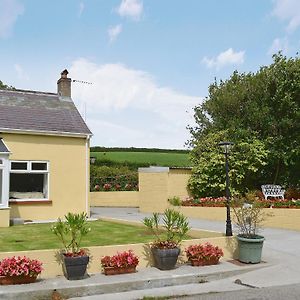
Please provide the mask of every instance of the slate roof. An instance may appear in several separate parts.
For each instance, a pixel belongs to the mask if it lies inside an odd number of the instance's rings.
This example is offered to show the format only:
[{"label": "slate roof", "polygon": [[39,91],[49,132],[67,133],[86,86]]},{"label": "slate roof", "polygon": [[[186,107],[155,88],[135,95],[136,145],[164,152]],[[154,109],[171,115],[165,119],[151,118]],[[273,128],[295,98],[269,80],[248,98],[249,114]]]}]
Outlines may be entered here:
[{"label": "slate roof", "polygon": [[3,142],[1,138],[0,139],[0,153],[9,153],[9,151]]},{"label": "slate roof", "polygon": [[0,131],[11,130],[19,130],[39,132],[50,132],[56,134],[66,133],[87,135],[91,133],[74,104],[71,98],[60,98],[57,94],[31,91],[19,90],[10,91],[4,90],[0,90]]}]

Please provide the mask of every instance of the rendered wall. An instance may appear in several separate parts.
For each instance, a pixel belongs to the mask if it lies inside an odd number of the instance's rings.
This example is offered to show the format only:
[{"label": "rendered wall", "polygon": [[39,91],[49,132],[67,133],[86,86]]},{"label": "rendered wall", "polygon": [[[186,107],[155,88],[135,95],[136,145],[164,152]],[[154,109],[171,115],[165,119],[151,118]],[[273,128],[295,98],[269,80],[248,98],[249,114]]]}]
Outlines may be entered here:
[{"label": "rendered wall", "polygon": [[[137,269],[148,267],[153,265],[149,244],[128,244],[126,245],[103,246],[95,247],[88,247],[91,259],[88,268],[88,273],[101,273],[101,268],[100,261],[103,256],[116,254],[118,252],[131,249],[139,258],[140,262]],[[41,278],[55,277],[59,275],[63,275],[61,263],[58,257],[59,257],[58,250],[37,250],[33,251],[7,252],[0,252],[0,260],[6,257],[16,256],[20,255],[21,256],[25,255],[33,259],[37,259],[42,261],[44,270],[41,275]],[[182,250],[189,245],[199,243],[210,242],[221,247],[224,251],[224,257],[221,259],[231,259],[236,257],[236,241],[234,237],[229,238],[223,237],[215,237],[217,238],[196,239],[183,242],[181,246]],[[181,262],[187,261],[184,255],[184,251],[181,251]]]},{"label": "rendered wall", "polygon": [[189,194],[187,189],[187,185],[191,172],[189,169],[185,169],[153,168],[139,168],[139,179],[140,201],[140,212],[163,212],[169,205],[168,198],[175,196],[183,198],[187,197]]},{"label": "rendered wall", "polygon": [[90,195],[90,204],[91,206],[102,207],[138,207],[139,205],[139,192],[137,191],[118,191],[120,192],[114,191],[116,192],[91,192]]},{"label": "rendered wall", "polygon": [[[294,230],[300,230],[300,209],[264,209],[266,213],[271,213],[273,216],[267,218],[263,224],[264,227],[278,228]],[[187,217],[203,219],[217,221],[224,221],[225,223],[226,217],[226,208],[220,207],[172,207],[183,213]],[[233,220],[233,214],[232,217]]]},{"label": "rendered wall", "polygon": [[86,158],[89,162],[89,153],[86,155],[86,139],[82,138],[47,136],[13,134],[2,134],[3,139],[11,151],[10,160],[41,160],[49,161],[49,197],[50,203],[45,202],[35,203],[31,202],[17,203],[10,202],[11,212],[11,218],[21,218],[27,220],[49,220],[64,216],[68,212],[80,212],[87,211],[88,205],[86,205],[86,200],[89,189],[86,184],[89,180],[87,182]]},{"label": "rendered wall", "polygon": [[5,209],[0,209],[0,227],[9,227],[10,212],[10,208],[3,208]]}]

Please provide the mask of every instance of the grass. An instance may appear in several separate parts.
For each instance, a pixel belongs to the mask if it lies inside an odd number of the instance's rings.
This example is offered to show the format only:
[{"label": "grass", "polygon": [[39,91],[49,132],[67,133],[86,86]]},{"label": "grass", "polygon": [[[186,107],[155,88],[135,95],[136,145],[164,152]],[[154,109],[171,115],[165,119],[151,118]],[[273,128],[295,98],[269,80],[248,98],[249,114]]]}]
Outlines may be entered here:
[{"label": "grass", "polygon": [[[58,239],[50,230],[51,224],[32,224],[30,225],[23,225],[13,226],[6,228],[0,228],[0,252],[19,251],[50,249],[60,249],[61,245]],[[153,241],[153,236],[148,233],[145,227],[129,225],[97,220],[89,223],[92,232],[86,236],[82,243],[82,247],[96,246],[113,245],[124,244],[145,243]],[[203,231],[203,237],[215,236],[218,234],[210,233]],[[190,239],[190,237],[186,237],[186,239]]]},{"label": "grass", "polygon": [[189,155],[185,153],[169,153],[147,152],[91,152],[91,156],[95,157],[100,160],[110,160],[120,162],[130,162],[144,164],[165,166],[180,167],[186,167],[191,166],[189,159]]}]

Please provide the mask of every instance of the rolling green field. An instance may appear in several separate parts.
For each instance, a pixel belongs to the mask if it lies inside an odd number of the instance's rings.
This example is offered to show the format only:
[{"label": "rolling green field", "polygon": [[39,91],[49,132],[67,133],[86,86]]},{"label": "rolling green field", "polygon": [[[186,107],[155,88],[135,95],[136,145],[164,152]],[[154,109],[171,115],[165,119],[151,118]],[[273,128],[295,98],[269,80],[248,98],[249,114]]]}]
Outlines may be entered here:
[{"label": "rolling green field", "polygon": [[186,153],[170,153],[148,152],[91,152],[91,156],[97,158],[97,160],[110,160],[118,162],[129,162],[145,164],[154,165],[174,167],[187,167],[192,166],[188,158],[190,156]]}]

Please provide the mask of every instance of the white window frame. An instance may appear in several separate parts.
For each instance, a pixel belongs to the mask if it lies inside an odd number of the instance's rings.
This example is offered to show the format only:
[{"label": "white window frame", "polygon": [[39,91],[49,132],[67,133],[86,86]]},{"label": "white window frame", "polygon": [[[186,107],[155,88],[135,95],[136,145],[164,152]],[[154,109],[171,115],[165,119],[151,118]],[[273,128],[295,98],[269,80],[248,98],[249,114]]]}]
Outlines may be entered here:
[{"label": "white window frame", "polygon": [[[47,180],[46,182],[47,186],[45,188],[45,181],[44,184],[44,188],[46,191],[47,197],[45,198],[35,198],[13,199],[9,199],[10,202],[16,202],[33,201],[31,202],[38,201],[49,201],[50,197],[50,178],[49,161],[33,160],[10,160],[9,169],[9,177],[11,173],[12,174],[47,174]],[[23,170],[15,170],[11,168],[12,164],[13,163],[25,163],[27,164],[27,168]],[[32,170],[32,163],[45,163],[46,165],[46,170]],[[10,188],[9,191],[10,193]]]},{"label": "white window frame", "polygon": [[2,154],[1,152],[0,154],[0,161],[2,161],[0,164],[0,168],[2,171],[2,192],[0,204],[0,209],[7,208],[8,208],[9,192],[9,166],[8,153]]}]

